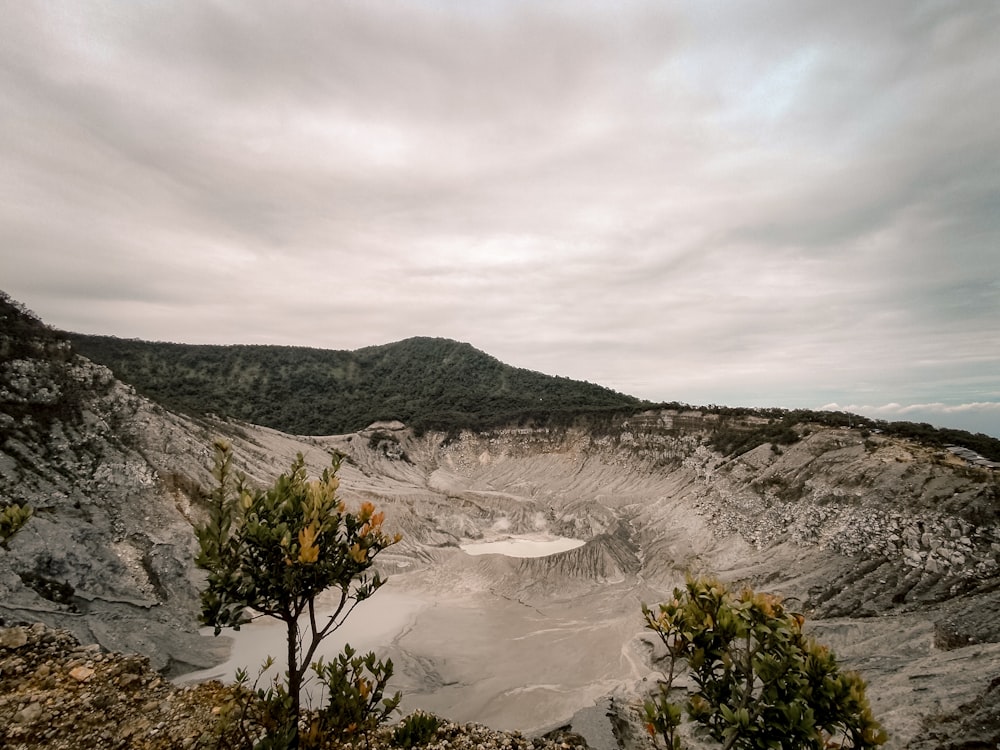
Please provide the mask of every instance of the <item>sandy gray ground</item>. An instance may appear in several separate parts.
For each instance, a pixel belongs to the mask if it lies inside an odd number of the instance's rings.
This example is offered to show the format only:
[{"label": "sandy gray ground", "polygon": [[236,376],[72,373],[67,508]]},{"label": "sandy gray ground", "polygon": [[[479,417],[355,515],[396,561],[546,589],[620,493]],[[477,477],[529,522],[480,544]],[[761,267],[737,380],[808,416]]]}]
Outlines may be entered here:
[{"label": "sandy gray ground", "polygon": [[[483,583],[472,560],[456,550],[449,565],[394,575],[387,586],[355,613],[349,626],[330,644],[334,652],[346,638],[356,647],[391,657],[397,669],[393,687],[404,692],[403,714],[419,707],[461,722],[475,721],[500,729],[537,733],[577,718],[574,728],[599,745],[607,727],[601,720],[608,695],[635,695],[654,686],[657,673],[649,664],[652,639],[642,628],[641,602],[655,603],[662,594],[638,582],[595,586],[589,594],[520,601],[477,587]],[[982,693],[990,678],[1000,671],[1000,644],[981,644],[944,652],[934,646],[934,623],[915,614],[875,618],[822,620],[808,625],[816,636],[834,649],[847,667],[860,670],[868,681],[872,709],[892,735],[891,748],[920,735],[922,717],[951,712]],[[252,645],[240,649],[241,658],[251,662],[268,648],[265,636],[240,635]],[[272,630],[269,653],[280,653],[282,631]]]},{"label": "sandy gray ground", "polygon": [[633,687],[648,671],[641,652],[636,651],[635,637],[641,632],[639,596],[634,589],[619,584],[583,597],[526,604],[482,592],[463,598],[440,597],[435,604],[420,612],[413,625],[391,645],[405,676],[402,682],[408,705],[454,716],[459,721],[480,721],[502,729],[518,729],[530,733],[569,719],[576,711],[625,686]]},{"label": "sandy gray ground", "polygon": [[[328,659],[347,641],[357,650],[371,650],[394,661],[395,673],[392,688],[403,691],[402,713],[421,708],[460,722],[476,721],[496,728],[535,733],[569,720],[577,711],[622,688],[633,689],[649,672],[645,650],[636,638],[642,631],[638,586],[613,585],[581,597],[528,604],[483,591],[453,593],[417,574],[394,576],[389,584],[355,611],[348,623],[323,646]],[[188,682],[212,678],[230,679],[237,668],[246,666],[252,674],[267,655],[280,659],[284,635],[282,628],[261,622],[231,635],[235,644],[229,660],[218,667],[186,675],[178,681]]]}]

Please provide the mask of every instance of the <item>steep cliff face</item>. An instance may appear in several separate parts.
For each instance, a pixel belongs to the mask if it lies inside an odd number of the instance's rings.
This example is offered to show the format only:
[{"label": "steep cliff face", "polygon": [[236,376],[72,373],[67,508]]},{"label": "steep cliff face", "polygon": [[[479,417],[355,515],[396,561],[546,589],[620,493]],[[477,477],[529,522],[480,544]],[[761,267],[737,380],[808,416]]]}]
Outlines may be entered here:
[{"label": "steep cliff face", "polygon": [[[110,371],[74,354],[69,343],[21,310],[5,303],[0,310],[0,500],[30,504],[35,512],[27,526],[0,551],[0,617],[9,622],[28,621],[68,628],[83,642],[96,642],[112,650],[147,654],[156,668],[180,670],[216,661],[219,649],[196,634],[197,577],[192,564],[194,549],[192,526],[202,488],[210,483],[210,444],[214,435],[235,433],[228,425],[181,418],[136,395],[132,389],[114,379]],[[274,457],[259,458],[260,449],[242,442],[245,468],[272,476]]]},{"label": "steep cliff face", "polygon": [[193,660],[173,630],[192,631],[191,622],[181,622],[176,614],[191,611],[194,603],[190,574],[190,526],[185,519],[186,497],[173,489],[185,481],[167,468],[173,459],[155,465],[157,451],[166,457],[176,440],[188,440],[193,427],[163,413],[114,379],[109,371],[74,355],[69,345],[40,326],[0,332],[0,418],[4,430],[0,449],[0,494],[6,500],[29,503],[36,511],[30,522],[0,555],[0,616],[8,620],[26,619],[69,626],[86,642],[100,641],[109,646],[153,654],[160,667],[170,659]]},{"label": "steep cliff face", "polygon": [[[624,555],[643,562],[622,562],[622,572],[641,572],[650,580],[664,585],[677,580],[678,572],[691,569],[735,569],[741,561],[765,567],[769,553],[782,547],[850,561],[857,578],[871,565],[892,567],[898,580],[885,582],[881,597],[866,604],[866,613],[955,598],[989,585],[1000,571],[1000,479],[995,471],[973,467],[945,451],[854,430],[800,425],[801,440],[781,448],[767,443],[737,457],[725,457],[706,446],[718,419],[713,415],[656,412],[626,420],[599,434],[586,430],[505,430],[464,436],[443,446],[438,435],[417,439],[402,429],[392,443],[408,460],[393,460],[361,439],[331,438],[329,443],[349,455],[364,478],[356,482],[399,506],[397,516],[412,540],[431,548],[457,544],[460,539],[546,531],[603,543],[619,538],[634,550]],[[823,612],[823,604],[851,582],[830,581],[832,589],[812,596],[811,603]],[[548,564],[565,570],[567,559],[586,559],[589,549],[565,553]],[[419,499],[378,484],[396,474],[400,486],[420,493]]]}]

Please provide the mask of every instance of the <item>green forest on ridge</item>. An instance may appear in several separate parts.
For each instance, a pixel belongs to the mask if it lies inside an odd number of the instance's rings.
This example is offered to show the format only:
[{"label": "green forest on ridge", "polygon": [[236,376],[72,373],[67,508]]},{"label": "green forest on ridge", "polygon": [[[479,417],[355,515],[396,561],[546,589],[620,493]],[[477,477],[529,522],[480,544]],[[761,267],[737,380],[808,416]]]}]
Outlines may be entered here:
[{"label": "green forest on ridge", "polygon": [[350,351],[262,345],[193,345],[142,341],[103,336],[68,334],[77,352],[111,368],[117,377],[161,404],[187,412],[216,414],[259,424],[295,434],[341,434],[362,429],[375,421],[397,419],[418,430],[483,429],[504,424],[570,418],[584,414],[631,411],[643,405],[639,399],[593,384],[509,366],[467,344],[446,339],[421,337]]}]

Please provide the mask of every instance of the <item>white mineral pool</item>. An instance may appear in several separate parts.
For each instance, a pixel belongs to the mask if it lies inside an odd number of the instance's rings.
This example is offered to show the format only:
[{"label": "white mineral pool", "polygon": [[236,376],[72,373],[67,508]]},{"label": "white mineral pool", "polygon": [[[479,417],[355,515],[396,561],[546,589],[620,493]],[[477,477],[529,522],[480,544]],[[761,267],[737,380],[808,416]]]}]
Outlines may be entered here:
[{"label": "white mineral pool", "polygon": [[498,554],[516,558],[543,557],[570,550],[581,546],[585,543],[583,540],[564,537],[542,536],[531,536],[510,537],[500,540],[485,542],[472,542],[460,545],[461,549],[470,555]]}]

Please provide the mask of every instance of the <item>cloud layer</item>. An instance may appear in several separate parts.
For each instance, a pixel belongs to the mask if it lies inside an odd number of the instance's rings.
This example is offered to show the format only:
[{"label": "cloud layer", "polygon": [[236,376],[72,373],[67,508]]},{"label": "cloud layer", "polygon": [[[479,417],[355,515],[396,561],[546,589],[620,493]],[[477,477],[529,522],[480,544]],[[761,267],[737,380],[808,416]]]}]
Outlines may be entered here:
[{"label": "cloud layer", "polygon": [[[466,340],[511,364],[597,382],[650,399],[771,406],[899,403],[944,405],[941,418],[1000,432],[1000,255],[1000,64],[995,53],[1000,11],[994,3],[747,3],[393,2],[359,3],[11,4],[0,30],[0,85],[6,112],[0,123],[0,257],[4,288],[57,326],[83,331],[192,342],[270,342],[348,349],[422,334]],[[960,404],[986,404],[969,411],[946,411]]]}]

